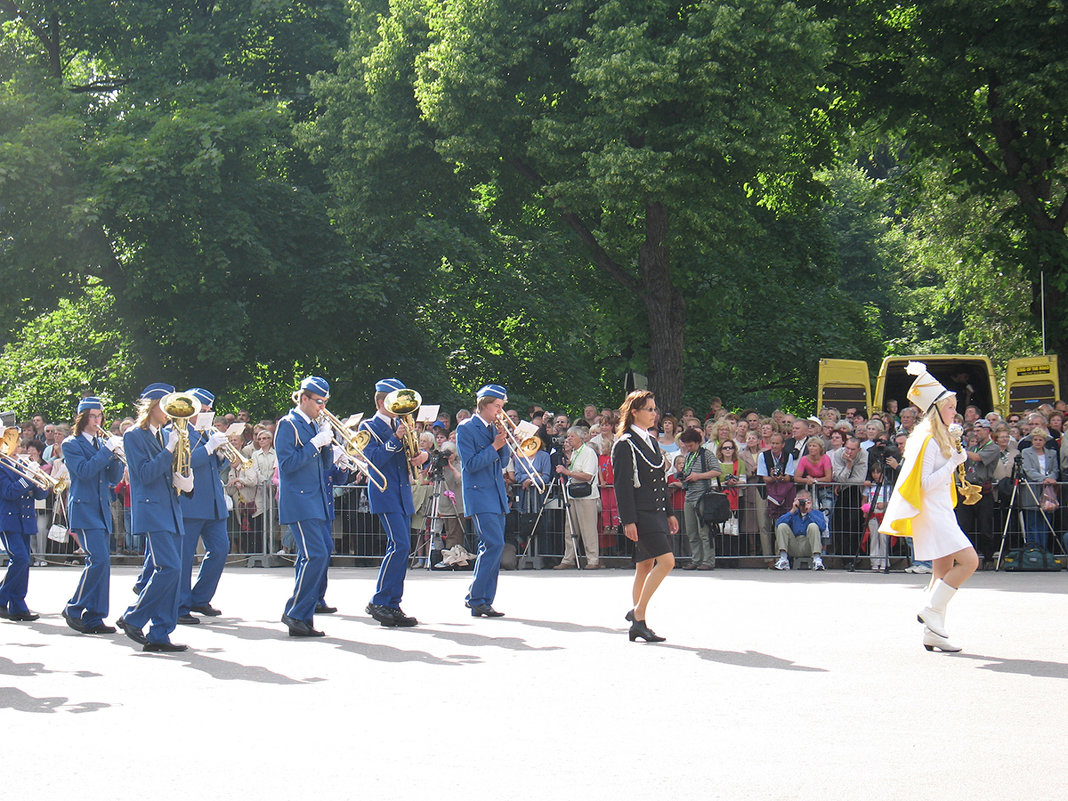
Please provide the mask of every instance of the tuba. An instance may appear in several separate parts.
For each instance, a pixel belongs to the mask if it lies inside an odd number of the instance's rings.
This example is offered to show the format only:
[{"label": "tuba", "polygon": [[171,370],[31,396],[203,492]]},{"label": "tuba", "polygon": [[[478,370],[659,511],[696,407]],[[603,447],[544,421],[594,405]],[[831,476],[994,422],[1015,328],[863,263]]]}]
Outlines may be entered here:
[{"label": "tuba", "polygon": [[4,429],[0,442],[0,463],[24,479],[30,482],[40,489],[48,491],[52,491],[58,495],[67,489],[69,481],[65,478],[54,478],[35,463],[28,460],[20,459],[16,454],[20,439],[20,429],[14,425]]},{"label": "tuba", "polygon": [[178,440],[173,459],[173,472],[184,478],[191,476],[190,453],[190,447],[188,433],[188,420],[200,411],[200,401],[190,394],[182,392],[173,392],[160,399],[159,403],[160,407],[171,420],[178,434]]},{"label": "tuba", "polygon": [[409,475],[413,482],[417,477],[417,469],[409,460],[416,457],[420,452],[413,414],[421,405],[421,396],[413,389],[399,389],[388,393],[383,401],[383,405],[386,410],[401,419],[407,430],[402,440],[406,457],[409,461]]}]

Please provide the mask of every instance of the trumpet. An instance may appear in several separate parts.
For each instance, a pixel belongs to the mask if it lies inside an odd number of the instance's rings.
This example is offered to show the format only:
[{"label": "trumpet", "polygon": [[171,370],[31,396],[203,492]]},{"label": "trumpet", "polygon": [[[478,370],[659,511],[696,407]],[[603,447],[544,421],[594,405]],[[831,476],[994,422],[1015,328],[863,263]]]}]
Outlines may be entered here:
[{"label": "trumpet", "polygon": [[533,434],[525,436],[526,432],[521,430],[502,410],[496,418],[497,425],[505,433],[509,444],[515,455],[516,461],[540,493],[544,493],[546,488],[545,482],[535,468],[533,462],[533,458],[543,445],[540,438]]},{"label": "trumpet", "polygon": [[0,445],[0,463],[24,479],[30,482],[40,489],[48,491],[52,491],[58,495],[67,489],[69,482],[65,477],[54,478],[34,462],[20,458],[15,454],[20,438],[19,427],[11,426],[4,429]]},{"label": "trumpet", "polygon": [[192,476],[190,461],[190,447],[188,433],[188,420],[200,411],[200,403],[198,399],[189,394],[181,392],[173,392],[160,399],[159,403],[160,407],[171,420],[178,434],[178,442],[174,452],[173,465],[173,472],[184,478]]},{"label": "trumpet", "polygon": [[[121,438],[119,437],[120,442],[119,446],[112,451],[113,455],[121,461],[123,465],[127,465],[127,463]],[[96,435],[103,445],[106,439],[104,435],[106,430],[102,425],[97,430]]]},{"label": "trumpet", "polygon": [[387,477],[372,463],[364,456],[364,450],[370,440],[370,434],[366,431],[355,432],[343,425],[341,421],[324,407],[319,416],[319,424],[329,425],[333,434],[333,440],[345,453],[344,461],[348,469],[355,469],[367,476],[369,482],[381,492],[385,491],[388,485]]},{"label": "trumpet", "polygon": [[249,470],[254,466],[254,462],[250,457],[246,457],[228,438],[219,446],[218,451],[222,452],[223,456],[229,460],[232,465],[238,465],[244,470]]},{"label": "trumpet", "polygon": [[388,393],[383,401],[383,405],[386,410],[401,419],[406,428],[402,441],[409,468],[409,474],[412,481],[417,479],[417,468],[409,461],[416,457],[420,452],[413,414],[421,405],[421,396],[413,389],[400,389]]},{"label": "trumpet", "polygon": [[[959,487],[963,498],[963,505],[973,505],[979,502],[982,491],[981,487],[967,481],[966,476],[965,464],[963,463],[957,466],[956,472],[960,483]],[[948,427],[948,432],[955,448],[959,453],[963,448],[962,442],[963,434],[963,427],[955,423]]]}]

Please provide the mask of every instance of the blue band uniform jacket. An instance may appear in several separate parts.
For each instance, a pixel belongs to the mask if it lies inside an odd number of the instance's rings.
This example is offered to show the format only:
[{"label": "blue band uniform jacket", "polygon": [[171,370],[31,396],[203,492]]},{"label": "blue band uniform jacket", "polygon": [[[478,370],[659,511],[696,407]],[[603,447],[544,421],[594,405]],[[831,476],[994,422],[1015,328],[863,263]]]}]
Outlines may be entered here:
[{"label": "blue band uniform jacket", "polygon": [[104,529],[109,535],[113,530],[110,506],[111,488],[122,479],[123,465],[120,459],[97,438],[88,439],[83,435],[72,435],[63,441],[62,450],[65,464],[69,472],[71,485],[68,494],[68,519],[70,528],[77,530]]},{"label": "blue band uniform jacket", "polygon": [[190,445],[190,465],[194,475],[194,488],[191,494],[183,493],[180,499],[180,505],[183,516],[188,519],[209,520],[220,520],[228,517],[220,473],[220,469],[229,464],[229,460],[225,459],[221,461],[215,453],[208,453],[206,449],[209,433],[190,429],[188,433]]},{"label": "blue band uniform jacket", "polygon": [[47,491],[40,488],[18,475],[5,465],[0,465],[0,530],[12,534],[37,534],[37,516],[34,501],[46,499]]},{"label": "blue band uniform jacket", "polygon": [[410,482],[409,462],[402,442],[395,434],[391,424],[377,415],[361,422],[358,430],[365,430],[372,436],[364,451],[366,458],[383,473],[388,483],[384,493],[371,484],[368,487],[369,510],[376,514],[401,514],[410,516],[414,514],[414,505]]},{"label": "blue band uniform jacket", "polygon": [[508,447],[503,447],[498,451],[492,446],[497,430],[495,426],[487,426],[477,414],[464,420],[457,428],[457,449],[460,457],[464,512],[465,516],[480,514],[507,514],[509,506],[502,475],[509,458]]},{"label": "blue band uniform jacket", "polygon": [[290,524],[305,520],[333,520],[332,485],[327,479],[332,467],[332,450],[329,446],[319,449],[310,441],[318,432],[317,424],[310,423],[294,409],[282,418],[277,424],[275,445],[279,475],[279,523]]},{"label": "blue band uniform jacket", "polygon": [[[176,492],[172,485],[173,467],[173,456],[148,429],[135,426],[128,429],[123,438],[130,480],[131,508],[133,533],[138,534],[167,531],[184,534],[182,516]],[[161,429],[164,442],[168,439],[169,425]]]}]

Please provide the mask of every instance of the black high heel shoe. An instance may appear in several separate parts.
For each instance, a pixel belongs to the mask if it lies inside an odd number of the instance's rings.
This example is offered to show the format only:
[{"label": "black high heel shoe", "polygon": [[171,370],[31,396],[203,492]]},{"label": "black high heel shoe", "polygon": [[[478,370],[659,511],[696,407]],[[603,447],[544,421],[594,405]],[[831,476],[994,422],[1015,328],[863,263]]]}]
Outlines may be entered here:
[{"label": "black high heel shoe", "polygon": [[629,639],[632,643],[639,637],[648,642],[664,642],[666,638],[655,634],[646,624],[644,620],[635,620],[632,623],[629,633]]},{"label": "black high heel shoe", "polygon": [[634,614],[634,610],[633,608],[627,612],[625,616],[625,620],[629,622],[634,622],[635,619]]}]

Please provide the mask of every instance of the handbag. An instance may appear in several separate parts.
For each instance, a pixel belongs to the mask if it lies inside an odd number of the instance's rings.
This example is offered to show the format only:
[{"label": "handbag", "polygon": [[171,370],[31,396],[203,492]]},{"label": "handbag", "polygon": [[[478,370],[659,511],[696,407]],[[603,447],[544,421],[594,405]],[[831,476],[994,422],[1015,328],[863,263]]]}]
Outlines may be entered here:
[{"label": "handbag", "polygon": [[1046,512],[1052,512],[1057,510],[1060,504],[1058,499],[1056,486],[1051,485],[1044,485],[1040,502],[1041,509]]},{"label": "handbag", "polygon": [[695,504],[696,511],[701,522],[707,524],[722,524],[731,517],[731,512],[728,499],[725,493],[718,492],[710,490],[700,496]]},{"label": "handbag", "polygon": [[724,535],[733,536],[737,536],[739,533],[739,521],[736,513],[732,512],[730,517],[724,522],[722,531]]},{"label": "handbag", "polygon": [[573,498],[582,498],[589,497],[592,493],[592,482],[568,482],[567,487],[568,497]]},{"label": "handbag", "polygon": [[53,510],[53,520],[47,534],[48,539],[57,543],[64,544],[69,541],[69,529],[59,521],[62,519],[65,521],[65,515],[61,500],[58,496],[54,501]]}]

